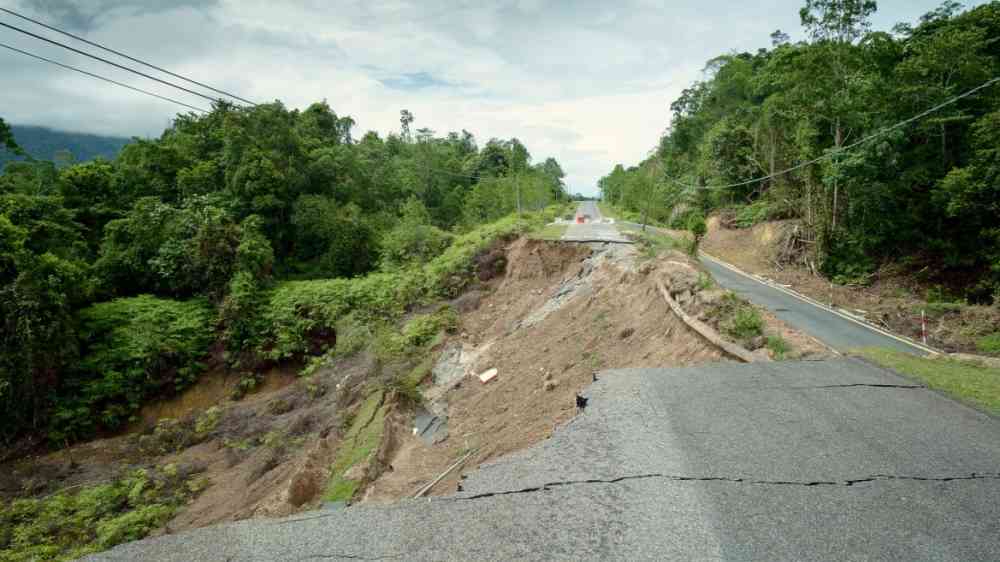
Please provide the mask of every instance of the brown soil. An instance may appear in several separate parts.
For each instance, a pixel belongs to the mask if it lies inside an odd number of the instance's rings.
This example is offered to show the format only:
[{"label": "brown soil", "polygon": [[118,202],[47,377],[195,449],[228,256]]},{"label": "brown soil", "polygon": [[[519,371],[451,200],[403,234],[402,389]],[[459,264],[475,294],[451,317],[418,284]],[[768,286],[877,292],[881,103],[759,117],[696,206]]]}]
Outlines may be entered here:
[{"label": "brown soil", "polygon": [[[339,412],[345,401],[344,396],[375,373],[375,364],[371,357],[361,354],[318,372],[308,379],[297,378],[298,364],[275,368],[263,375],[261,386],[238,402],[228,398],[239,378],[222,372],[209,372],[193,387],[173,399],[144,408],[140,419],[126,435],[83,443],[48,454],[25,458],[0,466],[0,494],[10,497],[26,495],[43,496],[59,490],[109,481],[135,468],[173,464],[208,480],[209,486],[180,512],[161,532],[172,532],[260,515],[279,516],[315,506],[326,485],[339,437]],[[213,405],[221,409],[216,425],[200,437],[194,431],[196,421]],[[168,418],[176,420],[171,433],[158,433],[156,421]]]},{"label": "brown soil", "polygon": [[[478,451],[462,466],[465,470],[545,439],[576,414],[575,395],[591,383],[595,372],[613,368],[681,366],[726,360],[718,350],[689,329],[671,311],[657,291],[655,282],[667,261],[680,259],[697,268],[684,254],[675,254],[637,265],[633,248],[620,248],[597,257],[589,274],[585,261],[593,252],[585,246],[519,240],[508,248],[509,269],[505,277],[496,281],[477,309],[461,316],[461,335],[456,338],[464,345],[484,350],[472,365],[471,374],[497,367],[498,377],[485,385],[470,375],[446,393],[449,431],[448,439],[430,447],[406,427],[397,437],[400,447],[391,461],[392,471],[386,472],[368,490],[364,501],[385,502],[411,495],[423,485],[431,481],[469,450]],[[577,278],[587,279],[589,288],[580,290],[562,306],[534,325],[525,324],[558,293],[565,281]],[[776,328],[809,353],[823,353],[823,347],[772,319]],[[457,470],[432,489],[432,495],[455,491],[462,471]]]},{"label": "brown soil", "polygon": [[943,351],[979,353],[975,345],[977,339],[1000,330],[1000,305],[984,306],[930,304],[919,295],[925,295],[928,288],[918,281],[913,273],[889,266],[877,272],[867,286],[836,285],[803,266],[777,263],[775,257],[778,245],[787,229],[793,228],[795,221],[777,221],[761,223],[749,229],[729,229],[724,227],[716,216],[708,219],[708,232],[701,245],[703,250],[748,272],[776,281],[812,298],[858,315],[883,328],[919,341],[921,337],[921,310],[927,315],[928,344]]}]

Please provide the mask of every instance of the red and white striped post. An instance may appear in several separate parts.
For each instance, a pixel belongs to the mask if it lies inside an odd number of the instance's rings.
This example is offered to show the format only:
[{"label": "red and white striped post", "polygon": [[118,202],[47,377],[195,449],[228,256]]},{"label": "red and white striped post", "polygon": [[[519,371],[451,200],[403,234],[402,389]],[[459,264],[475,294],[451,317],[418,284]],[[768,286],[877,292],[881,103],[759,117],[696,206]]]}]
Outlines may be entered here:
[{"label": "red and white striped post", "polygon": [[925,346],[927,343],[927,335],[926,320],[925,309],[922,309],[921,314],[921,323],[922,341]]}]

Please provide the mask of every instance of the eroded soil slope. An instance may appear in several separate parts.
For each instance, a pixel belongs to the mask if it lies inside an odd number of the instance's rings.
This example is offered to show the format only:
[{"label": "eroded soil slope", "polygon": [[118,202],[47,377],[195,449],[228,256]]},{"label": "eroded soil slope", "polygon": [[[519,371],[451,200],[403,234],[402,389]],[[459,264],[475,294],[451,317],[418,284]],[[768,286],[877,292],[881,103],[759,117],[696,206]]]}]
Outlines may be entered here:
[{"label": "eroded soil slope", "polygon": [[[484,291],[461,300],[460,333],[444,346],[435,374],[435,383],[424,389],[430,408],[447,417],[447,438],[433,446],[411,432],[399,436],[400,447],[391,462],[392,468],[369,487],[365,501],[388,501],[412,494],[468,452],[476,451],[462,467],[466,469],[550,437],[555,427],[576,415],[576,394],[592,382],[596,371],[613,368],[686,365],[725,360],[719,351],[684,326],[657,293],[655,282],[664,259],[639,263],[632,246],[559,244],[521,239],[507,249],[507,273]],[[431,489],[431,494],[455,491],[461,472],[457,470]],[[495,367],[497,377],[484,385],[475,375]]]}]

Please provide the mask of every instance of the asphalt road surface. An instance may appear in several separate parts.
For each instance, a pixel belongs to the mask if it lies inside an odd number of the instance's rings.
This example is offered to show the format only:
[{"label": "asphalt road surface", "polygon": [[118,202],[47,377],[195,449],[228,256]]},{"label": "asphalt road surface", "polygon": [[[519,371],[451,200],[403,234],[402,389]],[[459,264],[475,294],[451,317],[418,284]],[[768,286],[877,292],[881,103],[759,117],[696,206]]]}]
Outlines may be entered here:
[{"label": "asphalt road surface", "polygon": [[[918,355],[927,355],[926,351],[905,341],[888,336],[859,323],[838,315],[759,281],[736,272],[714,260],[703,256],[701,260],[720,286],[730,290],[753,303],[766,308],[789,325],[813,336],[832,348],[841,352],[866,347],[883,347]],[[640,226],[633,223],[625,223],[634,228]]]},{"label": "asphalt road surface", "polygon": [[166,561],[321,560],[894,560],[1000,561],[1000,421],[856,359],[819,362],[723,363],[683,369],[638,369],[604,372],[586,393],[590,401],[586,410],[545,442],[468,473],[463,491],[447,497],[306,513],[280,520],[256,519],[122,545],[90,559]]},{"label": "asphalt road surface", "polygon": [[721,286],[733,291],[742,297],[773,312],[776,316],[790,325],[817,338],[838,351],[844,351],[865,347],[884,347],[918,355],[926,355],[924,350],[861,325],[855,322],[792,296],[775,288],[737,273],[709,258],[702,258],[702,262]]},{"label": "asphalt road surface", "polygon": [[613,224],[603,222],[603,217],[594,201],[581,201],[575,217],[591,217],[583,223],[574,222],[570,224],[561,239],[565,241],[589,242],[593,241],[602,242],[631,243],[628,239],[623,236]]}]

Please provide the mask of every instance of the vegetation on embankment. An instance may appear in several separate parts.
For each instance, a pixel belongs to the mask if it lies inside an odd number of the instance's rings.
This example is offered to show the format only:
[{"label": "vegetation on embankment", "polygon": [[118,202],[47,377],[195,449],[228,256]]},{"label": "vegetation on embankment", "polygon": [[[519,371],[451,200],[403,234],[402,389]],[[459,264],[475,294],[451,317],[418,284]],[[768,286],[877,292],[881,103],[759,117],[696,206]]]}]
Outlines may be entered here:
[{"label": "vegetation on embankment", "polygon": [[[402,269],[350,279],[284,281],[261,293],[259,353],[307,360],[298,380],[275,396],[240,402],[242,396],[203,412],[190,412],[179,419],[164,419],[141,433],[85,444],[45,456],[6,464],[1,488],[10,501],[0,504],[0,559],[24,560],[72,558],[143,537],[191,509],[187,500],[204,491],[206,501],[226,497],[225,485],[214,479],[236,478],[254,491],[251,499],[231,498],[231,508],[188,517],[202,525],[259,509],[280,498],[280,508],[293,511],[321,500],[352,500],[381,469],[376,458],[393,418],[421,400],[418,386],[429,374],[441,341],[457,327],[457,312],[446,303],[475,281],[501,274],[506,263],[492,258],[499,243],[549,223],[564,207],[554,205],[546,210],[508,217],[453,237],[448,247],[434,259]],[[85,433],[108,419],[126,420],[146,397],[156,396],[163,377],[147,376],[159,364],[176,367],[192,357],[200,358],[217,337],[212,309],[207,299],[171,300],[145,295],[96,304],[83,312],[88,338],[94,341],[84,356],[100,363],[104,377],[80,386],[78,414],[59,425]],[[297,468],[308,465],[319,474],[317,487],[291,485]],[[172,368],[169,384],[188,385],[199,372]],[[90,426],[82,427],[85,412],[99,412]],[[333,455],[310,457],[327,442]],[[61,516],[68,519],[61,527],[52,522]],[[282,474],[268,485],[265,475]],[[248,370],[248,381],[261,375]],[[75,469],[61,471],[68,461]]]},{"label": "vegetation on embankment", "polygon": [[[771,49],[720,55],[707,63],[705,78],[689,86],[673,103],[670,127],[651,156],[635,167],[617,166],[599,182],[604,200],[637,216],[649,208],[650,219],[685,229],[689,214],[720,212],[728,225],[745,228],[764,220],[797,219],[802,228],[783,259],[813,264],[819,272],[838,283],[867,284],[885,263],[894,263],[958,299],[974,304],[990,304],[1000,296],[1000,224],[997,220],[1000,197],[1000,84],[996,83],[903,126],[886,129],[982,85],[1000,74],[1000,2],[990,2],[965,11],[952,1],[922,16],[916,25],[898,24],[890,32],[870,28],[875,3],[858,0],[835,2],[809,0],[800,14],[807,40],[793,43],[780,31],[773,33]],[[878,139],[840,150],[878,132]],[[757,181],[783,169],[791,171]]]},{"label": "vegetation on embankment", "polygon": [[[459,290],[470,276],[472,257],[493,239],[532,227],[545,206],[567,200],[559,164],[551,158],[533,165],[528,150],[518,141],[493,139],[480,148],[469,133],[436,137],[430,130],[409,131],[414,116],[405,111],[400,134],[352,136],[353,119],[338,116],[323,102],[299,112],[274,102],[244,109],[220,103],[209,115],[179,115],[159,139],[129,142],[114,161],[97,160],[61,167],[42,161],[10,162],[0,175],[0,444],[7,447],[23,436],[60,445],[121,427],[144,401],[182,389],[203,368],[222,365],[251,373],[274,361],[305,359],[333,342],[335,323],[350,313],[367,322],[397,318],[408,306]],[[9,128],[0,120],[0,151],[21,152]],[[502,219],[516,209],[515,175],[525,219]]]},{"label": "vegetation on embankment", "polygon": [[962,361],[944,358],[933,358],[917,357],[906,353],[880,348],[864,348],[852,352],[858,355],[926,385],[932,389],[941,391],[962,401],[1000,416],[1000,369],[988,367],[971,361]]},{"label": "vegetation on embankment", "polygon": [[565,233],[568,227],[568,224],[548,224],[542,228],[531,233],[530,235],[532,238],[540,240],[555,241],[559,240]]},{"label": "vegetation on embankment", "polygon": [[[695,261],[690,259],[692,270],[697,272],[696,276],[680,281],[690,286],[687,291],[694,295],[691,299],[695,301],[696,317],[710,326],[728,339],[751,351],[767,347],[769,357],[780,360],[790,357],[792,350],[775,325],[770,327],[757,307],[730,291],[716,290],[717,286],[710,273],[694,265]],[[654,260],[665,254],[681,252],[690,255],[698,251],[693,239],[679,240],[669,235],[651,230],[644,232],[629,232],[629,236],[636,240],[640,255],[645,260]]]},{"label": "vegetation on embankment", "polygon": [[6,503],[0,500],[0,560],[7,562],[25,562],[41,560],[73,560],[92,553],[108,549],[117,544],[140,539],[164,525],[189,498],[203,489],[208,483],[198,475],[183,471],[171,464],[154,469],[138,469],[125,477],[110,482],[61,491],[42,498],[17,499]]}]

